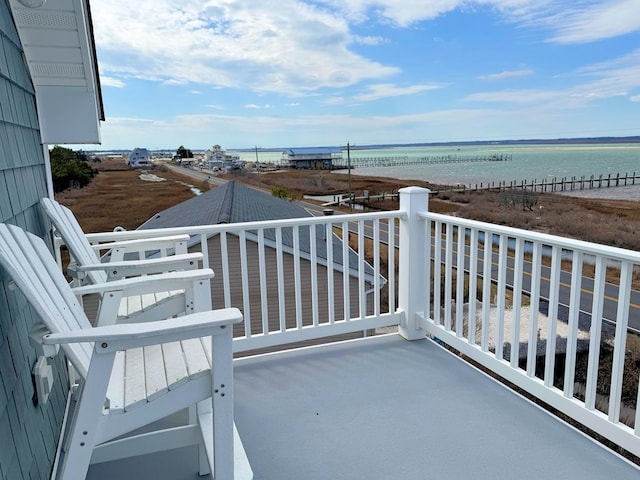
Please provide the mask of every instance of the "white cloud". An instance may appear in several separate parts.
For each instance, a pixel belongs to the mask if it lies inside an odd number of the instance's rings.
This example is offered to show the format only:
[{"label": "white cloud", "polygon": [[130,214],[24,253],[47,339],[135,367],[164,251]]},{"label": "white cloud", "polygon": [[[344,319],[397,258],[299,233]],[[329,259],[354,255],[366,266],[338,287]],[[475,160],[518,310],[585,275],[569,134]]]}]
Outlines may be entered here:
[{"label": "white cloud", "polygon": [[525,103],[534,103],[545,102],[566,95],[565,93],[551,90],[521,89],[507,89],[498,91],[473,93],[463,98],[463,101],[478,102],[491,102],[514,103],[524,104]]},{"label": "white cloud", "polygon": [[640,18],[638,0],[471,0],[435,0],[431,1],[411,0],[324,0],[324,3],[336,9],[342,9],[345,16],[355,22],[363,22],[374,19],[391,22],[401,27],[407,27],[423,21],[431,20],[455,10],[464,10],[471,11],[475,8],[490,7],[506,21],[540,29],[550,32],[549,41],[560,43],[585,43],[640,31]]},{"label": "white cloud", "polygon": [[523,77],[533,75],[535,72],[531,69],[522,69],[520,70],[503,71],[498,73],[483,75],[478,77],[479,80],[502,80]]},{"label": "white cloud", "polygon": [[598,1],[582,2],[577,2],[566,10],[560,11],[551,19],[557,31],[550,40],[559,43],[584,43],[628,34],[640,30],[640,5],[637,0],[615,0],[607,2]]},{"label": "white cloud", "polygon": [[122,88],[126,85],[125,84],[122,80],[107,76],[100,75],[100,82],[101,86],[114,87],[118,88]]},{"label": "white cloud", "polygon": [[273,106],[269,104],[257,105],[259,104],[248,104],[244,106],[244,108],[249,109],[269,109],[273,108]]},{"label": "white cloud", "polygon": [[388,42],[386,39],[380,36],[357,36],[357,35],[353,37],[354,42],[358,44],[373,46],[383,44]]},{"label": "white cloud", "polygon": [[350,50],[349,45],[354,42],[348,23],[335,11],[292,0],[281,0],[276,7],[269,1],[252,3],[219,0],[213,8],[208,0],[192,0],[177,2],[170,0],[95,0],[92,4],[95,18],[101,19],[94,25],[102,71],[108,74],[120,74],[172,84],[199,83],[223,87],[248,88],[258,92],[273,92],[291,95],[301,95],[326,87],[345,87],[365,80],[378,79],[397,73],[398,69],[366,58]]},{"label": "white cloud", "polygon": [[640,94],[632,96],[629,97],[629,99],[630,101],[635,102],[640,102]]},{"label": "white cloud", "polygon": [[425,91],[438,89],[442,87],[434,84],[427,84],[413,85],[405,87],[400,87],[390,84],[375,84],[367,86],[367,92],[354,96],[354,100],[359,101],[374,101],[384,98],[418,94]]},{"label": "white cloud", "polygon": [[579,106],[595,100],[628,95],[629,92],[640,88],[640,48],[628,54],[605,62],[598,63],[583,67],[564,76],[574,80],[574,85],[559,89],[507,89],[489,92],[479,92],[468,95],[462,100],[476,102],[499,102],[516,104],[549,102],[553,102],[556,107],[563,107]]}]

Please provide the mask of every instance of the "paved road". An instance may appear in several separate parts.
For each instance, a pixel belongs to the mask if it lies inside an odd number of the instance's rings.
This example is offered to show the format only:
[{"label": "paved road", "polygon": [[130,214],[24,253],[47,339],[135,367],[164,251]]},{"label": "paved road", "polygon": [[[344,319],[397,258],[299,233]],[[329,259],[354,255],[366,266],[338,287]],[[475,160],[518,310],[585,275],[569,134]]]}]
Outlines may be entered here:
[{"label": "paved road", "polygon": [[211,184],[216,186],[221,185],[227,182],[227,180],[217,177],[213,172],[197,170],[192,169],[178,166],[167,163],[163,164],[171,170],[178,174],[192,178],[200,182],[207,181]]}]

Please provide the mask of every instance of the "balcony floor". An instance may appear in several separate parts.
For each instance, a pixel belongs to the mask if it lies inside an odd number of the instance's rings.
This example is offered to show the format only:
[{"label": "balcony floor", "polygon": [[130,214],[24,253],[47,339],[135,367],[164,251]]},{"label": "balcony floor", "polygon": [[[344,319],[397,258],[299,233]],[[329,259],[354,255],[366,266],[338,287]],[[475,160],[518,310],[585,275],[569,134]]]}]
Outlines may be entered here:
[{"label": "balcony floor", "polygon": [[[397,479],[520,478],[638,479],[640,469],[624,460],[428,340],[407,342],[394,334],[241,359],[235,362],[235,418],[256,480],[319,479]],[[208,478],[196,476],[197,460],[194,449],[182,449],[167,453],[92,466],[88,479],[116,478],[121,471],[132,478]],[[183,464],[183,476],[165,469]]]}]

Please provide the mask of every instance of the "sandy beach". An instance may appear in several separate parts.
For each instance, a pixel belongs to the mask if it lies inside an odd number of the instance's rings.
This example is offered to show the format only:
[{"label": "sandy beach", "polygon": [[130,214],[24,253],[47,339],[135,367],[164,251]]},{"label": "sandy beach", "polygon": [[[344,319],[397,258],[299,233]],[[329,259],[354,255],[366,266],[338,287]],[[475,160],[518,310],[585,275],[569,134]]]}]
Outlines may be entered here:
[{"label": "sandy beach", "polygon": [[613,200],[617,200],[640,201],[640,185],[633,185],[633,186],[598,188],[581,190],[577,190],[566,192],[555,192],[555,193],[568,196],[584,198],[604,199]]}]

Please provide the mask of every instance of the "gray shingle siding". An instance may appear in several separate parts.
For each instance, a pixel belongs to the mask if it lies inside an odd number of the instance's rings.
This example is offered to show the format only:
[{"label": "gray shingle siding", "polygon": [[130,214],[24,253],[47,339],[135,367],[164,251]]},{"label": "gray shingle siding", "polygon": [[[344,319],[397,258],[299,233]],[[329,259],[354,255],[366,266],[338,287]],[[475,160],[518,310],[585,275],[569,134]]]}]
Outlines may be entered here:
[{"label": "gray shingle siding", "polygon": [[[68,380],[64,360],[61,356],[53,360],[54,368],[53,391],[47,404],[35,406],[32,401],[33,389],[31,370],[38,356],[28,341],[28,332],[37,318],[19,290],[14,287],[4,272],[0,269],[0,480],[31,479],[44,479],[49,477],[64,412]],[[49,228],[38,207],[39,199],[46,195],[46,173],[36,110],[34,90],[8,4],[8,0],[0,0],[0,222],[15,224],[44,237]]]}]

